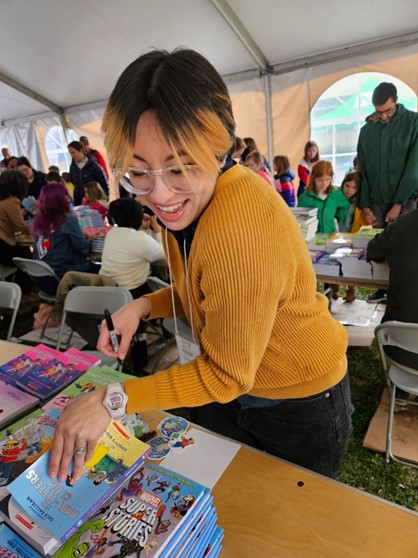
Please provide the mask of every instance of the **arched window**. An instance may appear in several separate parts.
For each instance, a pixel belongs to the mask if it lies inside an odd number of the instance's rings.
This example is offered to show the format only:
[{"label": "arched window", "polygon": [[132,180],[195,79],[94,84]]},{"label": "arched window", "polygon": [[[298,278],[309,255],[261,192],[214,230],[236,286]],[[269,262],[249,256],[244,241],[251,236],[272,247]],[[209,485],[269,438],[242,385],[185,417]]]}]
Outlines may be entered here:
[{"label": "arched window", "polygon": [[78,140],[78,137],[73,130],[69,130],[69,140],[67,141],[61,126],[56,125],[51,127],[47,133],[45,139],[45,148],[49,164],[52,165],[58,166],[61,172],[65,172],[68,171],[71,163],[71,159],[67,147],[68,143],[74,140]]},{"label": "arched window", "polygon": [[390,75],[373,72],[365,72],[351,75],[343,78],[335,83],[322,94],[311,111],[311,136],[319,145],[321,157],[332,162],[336,176],[334,184],[340,184],[345,174],[352,168],[353,159],[356,155],[357,142],[360,128],[364,125],[366,116],[373,113],[372,97],[373,91],[378,84],[384,81],[393,83],[397,87],[398,93],[398,102],[402,103],[407,109],[417,111],[417,96],[411,88],[400,80]]}]

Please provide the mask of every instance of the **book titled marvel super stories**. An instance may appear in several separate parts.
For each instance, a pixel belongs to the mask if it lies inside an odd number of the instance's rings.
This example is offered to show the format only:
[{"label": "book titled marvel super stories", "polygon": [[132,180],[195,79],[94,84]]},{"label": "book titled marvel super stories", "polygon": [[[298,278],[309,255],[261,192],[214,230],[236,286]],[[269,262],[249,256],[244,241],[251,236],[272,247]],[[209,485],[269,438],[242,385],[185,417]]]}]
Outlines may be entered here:
[{"label": "book titled marvel super stories", "polygon": [[98,555],[106,557],[116,556],[137,557],[144,551],[147,558],[174,556],[182,556],[181,550],[186,540],[197,527],[200,519],[211,506],[212,500],[208,489],[188,478],[146,460],[142,467],[109,499],[101,509],[94,515],[59,549],[53,558],[71,558],[82,549],[91,556]]},{"label": "book titled marvel super stories", "polygon": [[30,515],[39,526],[45,529],[59,541],[64,542],[106,501],[143,462],[149,449],[147,445],[133,436],[118,423],[112,420],[95,447],[93,458],[85,464],[85,473],[75,484],[70,474],[64,483],[48,477],[49,452],[44,454],[9,485],[8,489],[21,509]]},{"label": "book titled marvel super stories", "polygon": [[0,524],[0,557],[5,558],[41,558],[41,555],[36,552],[23,540],[16,534],[5,524]]}]

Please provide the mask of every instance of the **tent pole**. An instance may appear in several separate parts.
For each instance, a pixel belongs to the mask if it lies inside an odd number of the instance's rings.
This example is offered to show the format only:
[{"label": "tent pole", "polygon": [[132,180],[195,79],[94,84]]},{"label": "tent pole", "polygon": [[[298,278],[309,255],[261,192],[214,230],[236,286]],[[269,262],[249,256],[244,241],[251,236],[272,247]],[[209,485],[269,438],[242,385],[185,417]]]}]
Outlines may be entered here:
[{"label": "tent pole", "polygon": [[265,103],[266,125],[267,137],[268,155],[268,159],[270,163],[272,170],[273,168],[274,148],[272,118],[272,106],[271,83],[271,76],[269,72],[264,72],[264,87]]}]

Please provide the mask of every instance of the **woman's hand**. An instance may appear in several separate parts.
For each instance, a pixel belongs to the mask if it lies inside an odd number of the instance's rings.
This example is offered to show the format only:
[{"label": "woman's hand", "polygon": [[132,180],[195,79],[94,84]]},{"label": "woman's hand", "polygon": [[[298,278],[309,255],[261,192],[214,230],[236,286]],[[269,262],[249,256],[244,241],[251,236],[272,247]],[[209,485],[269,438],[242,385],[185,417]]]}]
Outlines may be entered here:
[{"label": "woman's hand", "polygon": [[130,343],[133,336],[137,330],[140,320],[149,314],[151,309],[150,302],[145,298],[140,298],[129,303],[112,315],[112,319],[116,334],[119,341],[119,350],[117,354],[112,345],[108,329],[105,321],[102,322],[100,335],[98,340],[97,349],[107,356],[116,357],[123,361],[129,349]]},{"label": "woman's hand", "polygon": [[[111,417],[103,405],[103,400],[107,389],[103,387],[92,392],[78,397],[66,406],[56,425],[54,438],[50,453],[50,457],[48,473],[51,478],[57,477],[60,482],[66,481],[67,475],[71,473],[74,481],[78,480],[84,472],[84,464],[93,457],[94,449],[98,440],[108,426]],[[73,459],[73,471],[69,469]]]}]

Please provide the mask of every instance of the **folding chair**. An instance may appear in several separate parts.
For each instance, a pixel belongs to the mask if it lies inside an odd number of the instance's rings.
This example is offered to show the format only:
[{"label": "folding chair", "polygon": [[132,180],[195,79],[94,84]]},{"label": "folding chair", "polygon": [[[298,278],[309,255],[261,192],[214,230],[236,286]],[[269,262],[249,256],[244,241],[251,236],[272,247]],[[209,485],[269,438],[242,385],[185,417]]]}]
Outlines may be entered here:
[{"label": "folding chair", "polygon": [[14,275],[17,270],[17,267],[0,264],[0,281],[3,281],[10,276],[12,276],[12,280],[14,279]]},{"label": "folding chair", "polygon": [[[13,261],[17,267],[21,269],[25,273],[36,282],[36,279],[42,277],[52,277],[59,283],[60,279],[53,270],[46,262],[18,257],[14,257]],[[55,302],[55,296],[48,293],[41,289],[38,293],[40,298],[51,304]],[[40,339],[46,337],[45,332],[52,310],[52,305],[51,307],[51,311],[47,316],[41,329]]]},{"label": "folding chair", "polygon": [[[104,316],[104,310],[108,309],[110,313],[114,313],[120,308],[133,300],[129,290],[121,287],[97,286],[79,286],[71,290],[67,295],[65,299],[60,329],[56,347],[59,350],[61,346],[66,319],[68,313],[74,313],[88,315],[102,320]],[[117,363],[115,359],[111,359],[111,362],[103,362],[106,360],[104,356],[100,355],[103,363],[113,366]],[[93,352],[89,351],[90,353],[99,354],[98,352]]]},{"label": "folding chair", "polygon": [[15,323],[18,310],[20,305],[22,294],[20,286],[15,283],[11,283],[2,281],[0,283],[0,307],[9,309],[13,310],[12,316],[7,335],[6,340],[9,341],[12,335]]},{"label": "folding chair", "polygon": [[[391,459],[398,462],[418,468],[418,465],[402,459],[395,457],[392,450],[392,437],[395,403],[399,401],[405,402],[396,397],[396,387],[412,395],[418,396],[418,369],[408,367],[393,360],[388,358],[383,348],[388,345],[400,348],[418,355],[418,324],[393,321],[387,321],[377,326],[375,332],[378,348],[390,393],[390,399],[386,445],[386,462],[389,463]],[[418,402],[409,401],[408,404],[418,405]]]}]

